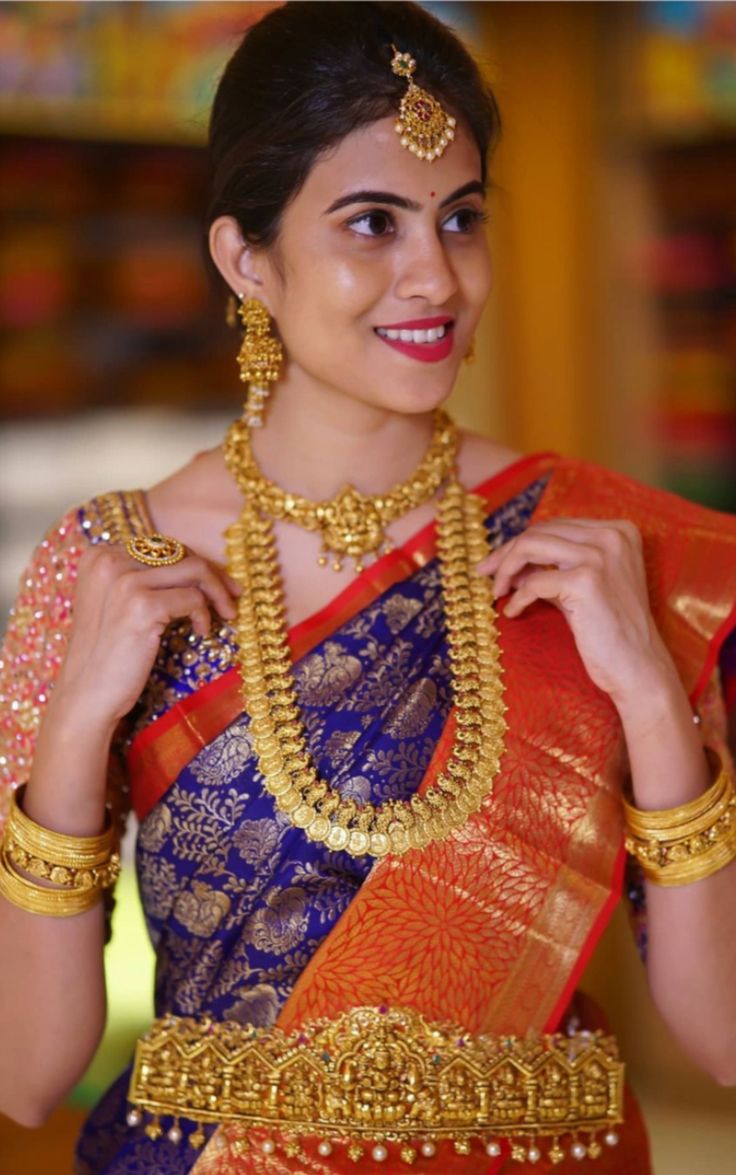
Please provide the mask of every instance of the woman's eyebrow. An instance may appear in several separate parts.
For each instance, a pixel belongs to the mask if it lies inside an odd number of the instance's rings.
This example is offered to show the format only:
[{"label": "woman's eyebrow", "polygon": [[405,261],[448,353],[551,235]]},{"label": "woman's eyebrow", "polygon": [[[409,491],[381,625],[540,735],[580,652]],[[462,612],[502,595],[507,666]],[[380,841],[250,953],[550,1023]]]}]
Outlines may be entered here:
[{"label": "woman's eyebrow", "polygon": [[[351,204],[356,203],[380,204],[393,206],[410,211],[421,211],[422,205],[415,201],[390,192],[367,189],[362,189],[345,195],[337,199],[325,210],[324,215],[329,214]],[[442,208],[458,199],[471,194],[479,194],[485,197],[485,187],[479,180],[473,180],[463,185],[440,202],[439,207]]]},{"label": "woman's eyebrow", "polygon": [[468,195],[477,194],[484,198],[486,193],[485,186],[478,180],[473,180],[463,185],[454,192],[441,201],[439,207],[442,208],[451,203]]}]

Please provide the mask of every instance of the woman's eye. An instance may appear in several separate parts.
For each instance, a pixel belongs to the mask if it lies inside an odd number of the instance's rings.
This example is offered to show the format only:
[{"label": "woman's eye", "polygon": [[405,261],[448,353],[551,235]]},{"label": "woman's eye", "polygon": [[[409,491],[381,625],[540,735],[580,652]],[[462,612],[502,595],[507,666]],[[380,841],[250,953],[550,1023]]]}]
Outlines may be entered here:
[{"label": "woman's eye", "polygon": [[[456,210],[444,223],[443,227],[448,228],[449,226],[451,232],[470,233],[479,224],[487,221],[488,217],[486,213],[478,209],[468,207]],[[454,221],[457,227],[452,227]]]},{"label": "woman's eye", "polygon": [[393,227],[392,219],[388,213],[380,210],[372,210],[353,219],[348,222],[348,227],[362,236],[374,237],[387,235]]}]

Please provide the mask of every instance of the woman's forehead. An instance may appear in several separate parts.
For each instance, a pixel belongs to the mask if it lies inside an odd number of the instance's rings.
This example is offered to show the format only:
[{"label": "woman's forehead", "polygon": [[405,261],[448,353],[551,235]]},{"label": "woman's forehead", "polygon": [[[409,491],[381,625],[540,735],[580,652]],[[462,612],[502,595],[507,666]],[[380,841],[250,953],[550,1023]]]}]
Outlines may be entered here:
[{"label": "woman's forehead", "polygon": [[322,203],[325,213],[342,196],[355,192],[391,192],[423,205],[428,200],[440,202],[463,185],[481,178],[481,162],[478,148],[474,140],[461,125],[453,142],[440,158],[430,162],[418,158],[402,146],[394,126],[395,118],[389,117],[367,125],[350,133],[315,162],[308,175],[297,200],[309,205]]}]

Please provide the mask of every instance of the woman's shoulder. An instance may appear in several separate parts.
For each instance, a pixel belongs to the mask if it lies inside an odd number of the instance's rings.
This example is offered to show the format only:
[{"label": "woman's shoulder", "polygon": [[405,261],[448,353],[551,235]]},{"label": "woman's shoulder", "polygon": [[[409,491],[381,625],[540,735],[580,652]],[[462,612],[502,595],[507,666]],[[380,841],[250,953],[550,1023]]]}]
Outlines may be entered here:
[{"label": "woman's shoulder", "polygon": [[508,496],[513,497],[550,473],[562,459],[552,451],[537,451],[526,453],[498,443],[480,434],[461,429],[461,444],[458,463],[460,479],[465,486],[499,501]]},{"label": "woman's shoulder", "polygon": [[65,519],[89,545],[104,542],[124,542],[136,535],[159,531],[178,535],[187,516],[197,510],[197,506],[210,501],[214,449],[196,453],[185,463],[151,486],[130,488],[115,488],[94,495],[70,510]]},{"label": "woman's shoulder", "polygon": [[31,541],[21,575],[20,587],[31,587],[31,579],[38,581],[47,580],[49,588],[56,584],[58,595],[75,578],[78,564],[85,551],[91,546],[109,542],[123,542],[137,534],[148,533],[153,529],[148,515],[145,491],[135,488],[104,491],[69,506],[50,520]]},{"label": "woman's shoulder", "polygon": [[524,454],[478,433],[463,429],[459,431],[461,441],[458,459],[458,463],[461,480],[465,485],[476,485],[497,474],[522,459]]}]

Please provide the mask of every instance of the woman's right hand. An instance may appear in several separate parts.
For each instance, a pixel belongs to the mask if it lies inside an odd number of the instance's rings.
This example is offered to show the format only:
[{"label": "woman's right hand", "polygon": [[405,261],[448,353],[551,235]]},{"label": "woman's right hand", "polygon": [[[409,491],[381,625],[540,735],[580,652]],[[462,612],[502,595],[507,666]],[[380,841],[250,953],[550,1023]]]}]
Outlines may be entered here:
[{"label": "woman's right hand", "polygon": [[188,554],[178,564],[152,568],[134,560],[121,544],[101,544],[90,547],[79,560],[73,616],[66,652],[53,694],[84,705],[99,723],[114,726],[138,701],[157,655],[162,634],[170,621],[190,616],[193,632],[203,637],[211,634],[210,604],[224,620],[236,617],[239,584],[200,556]]}]

